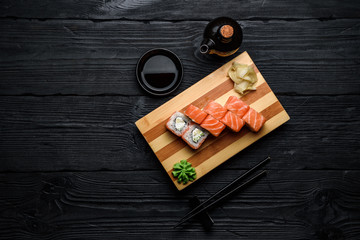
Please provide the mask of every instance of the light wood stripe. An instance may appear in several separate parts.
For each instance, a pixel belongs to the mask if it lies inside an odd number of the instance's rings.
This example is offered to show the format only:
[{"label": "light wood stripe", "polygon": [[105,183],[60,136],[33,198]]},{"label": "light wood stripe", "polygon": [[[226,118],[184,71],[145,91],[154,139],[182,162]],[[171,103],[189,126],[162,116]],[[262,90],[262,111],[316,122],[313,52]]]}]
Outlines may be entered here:
[{"label": "light wood stripe", "polygon": [[[149,144],[153,150],[156,154],[160,161],[162,161],[167,158],[173,153],[169,151],[168,150],[166,146],[170,143],[172,143],[176,140],[166,141],[162,141],[157,138],[166,139],[170,132],[165,129],[163,134],[158,137],[151,142]],[[247,99],[247,105],[248,103],[251,107],[253,102],[253,101],[258,100],[260,96],[263,96],[271,92],[271,90],[267,84],[263,83],[256,91],[249,95],[253,97]],[[233,89],[228,92],[219,98],[215,100],[217,102],[223,105],[224,105],[229,96],[231,96],[237,94]],[[183,146],[181,143],[178,147],[179,151]],[[153,148],[153,142],[155,141],[156,142]],[[165,135],[165,137],[162,136]],[[209,140],[208,138],[207,141]],[[178,142],[180,141],[175,141]]]},{"label": "light wood stripe", "polygon": [[[190,161],[196,169],[198,174],[198,179],[217,166],[280,125],[287,121],[289,117],[259,71],[248,54],[244,52],[172,99],[137,121],[136,125],[147,141],[178,189],[180,190],[190,185],[190,183],[186,185],[177,184],[171,175],[173,164],[183,159]],[[241,99],[266,117],[267,121],[261,130],[257,133],[250,132],[248,128],[244,127],[239,133],[234,133],[227,129],[217,138],[209,136],[199,150],[194,150],[187,146],[185,142],[167,130],[165,126],[166,122],[173,112],[178,111],[183,112],[190,103],[201,108],[210,100],[214,100],[223,105],[230,95],[240,96],[233,89],[233,83],[227,75],[227,72],[230,66],[234,61],[253,66],[258,78],[257,87],[257,91],[251,91],[247,94],[241,97]]]},{"label": "light wood stripe", "polygon": [[[221,151],[208,158],[206,161],[195,167],[197,175],[197,180],[204,176],[204,175],[218,166],[224,162],[226,162],[222,159],[227,159],[236,154],[241,150],[244,149],[251,144],[264,136],[270,132],[277,128],[284,123],[289,120],[289,117],[285,110],[284,110],[279,113],[273,117],[266,123],[261,131],[257,133],[250,132],[241,138],[225,148]],[[179,184],[176,181],[172,176],[171,171],[167,172],[179,191],[183,189],[193,182],[189,182],[187,185]]]},{"label": "light wood stripe", "polygon": [[[183,108],[170,111],[170,115],[164,117],[162,121],[152,128],[143,134],[143,135],[148,142],[151,142],[161,135],[162,133],[166,131],[165,125],[169,117],[176,111],[184,112],[186,108],[190,103],[202,109],[209,100],[215,100],[221,104],[225,104],[228,96],[234,95],[240,97],[240,95],[234,90],[233,86],[233,82],[227,77],[225,77],[222,84],[221,84],[204,95],[200,96],[194,101],[189,100],[185,103]],[[262,92],[262,88],[266,88],[267,91],[271,91],[265,80],[262,76],[261,73],[257,72],[258,81],[256,84],[258,89],[256,91],[252,91],[245,95],[240,98],[244,101],[249,104],[257,98],[261,96]],[[256,65],[252,64],[256,71],[258,71]],[[136,122],[137,125],[141,123]],[[169,101],[175,101],[173,99]],[[202,82],[203,80],[199,81]],[[162,108],[162,106],[159,107]]]},{"label": "light wood stripe", "polygon": [[[198,97],[206,95],[209,91],[209,89],[219,89],[219,85],[223,84],[223,80],[218,78],[219,75],[222,75],[224,79],[228,79],[227,72],[233,61],[235,61],[250,65],[254,63],[253,62],[247,52],[243,52],[243,53],[236,57],[232,60],[225,64],[221,67],[184,91],[176,96],[171,100],[165,103],[142,118],[137,121],[136,124],[139,130],[144,134],[148,131],[153,128],[154,124],[156,125],[160,123],[173,113],[174,109],[182,109],[188,105],[188,102],[184,103],[183,99],[194,99],[193,93],[197,93]],[[212,97],[213,100],[218,97]]]},{"label": "light wood stripe", "polygon": [[[217,138],[210,139],[206,139],[206,140],[201,148],[195,151],[191,149],[191,148],[187,146],[182,148],[175,153],[171,152],[168,158],[163,160],[162,164],[166,171],[171,170],[174,164],[178,161],[185,158],[189,160],[195,155],[200,156],[199,154],[203,154],[203,149],[211,149],[207,147],[210,146],[216,148],[218,144],[219,144],[226,139],[228,135],[240,137],[244,131],[248,131],[245,126],[239,133],[235,133],[227,134],[231,131],[224,132]],[[261,112],[265,109],[270,106],[270,107],[274,104],[278,103],[280,108],[283,109],[273,92],[269,92],[271,93],[266,94],[263,98],[266,98],[267,104],[259,104],[259,102],[262,103],[262,98],[257,101],[250,105],[252,107],[257,111]],[[270,115],[263,115],[268,119],[272,116]],[[183,156],[180,160],[178,156]],[[212,143],[216,142],[216,144]],[[202,159],[201,161],[203,161],[203,157]]]},{"label": "light wood stripe", "polygon": [[181,138],[175,135],[169,131],[165,131],[165,132],[155,139],[153,141],[149,142],[149,144],[152,149],[155,153],[159,151],[160,149],[164,148],[167,144],[172,143],[177,140],[181,139]]},{"label": "light wood stripe", "polygon": [[168,111],[168,115],[165,116],[160,122],[156,124],[155,121],[153,128],[142,134],[149,143],[166,131],[165,125],[171,115],[172,114],[176,111],[184,112],[186,108],[189,104],[192,104],[200,108],[201,108],[206,104],[208,100],[212,100],[217,98],[221,96],[231,89],[233,85],[230,81],[226,81],[221,84],[221,85],[214,89],[210,91],[206,94],[201,96],[193,102],[189,101],[188,102],[184,101],[182,102],[186,102],[182,108],[178,109],[173,109],[172,111]]},{"label": "light wood stripe", "polygon": [[261,98],[256,101],[252,104],[250,104],[250,107],[259,112],[261,112],[265,109],[271,105],[276,102],[278,102],[278,100],[273,92],[269,92]]},{"label": "light wood stripe", "polygon": [[[221,136],[221,139],[210,147],[207,148],[202,151],[198,152],[189,158],[188,161],[192,163],[194,165],[192,166],[197,166],[206,161],[207,161],[207,159],[221,151],[225,148],[233,143],[233,142],[237,141],[247,135],[251,131],[247,128],[243,128],[240,133],[230,133],[226,135]],[[267,108],[270,114],[265,116],[265,118],[270,119],[275,115],[282,111],[283,109],[280,103],[278,101],[273,104]],[[258,133],[262,131],[266,131],[265,123],[263,127]],[[265,111],[260,112],[264,115]],[[237,150],[243,150],[238,148]]]},{"label": "light wood stripe", "polygon": [[[245,95],[246,96],[241,97],[241,100],[250,105],[252,103],[260,98],[264,95],[270,92],[271,90],[267,83],[265,82],[262,83],[262,84],[257,87],[256,91],[252,91]],[[240,97],[239,95],[240,94],[236,92],[233,87],[230,90],[221,96],[220,96],[216,99],[212,99],[214,100],[222,105],[225,105],[226,102],[230,96],[235,96]]]},{"label": "light wood stripe", "polygon": [[[208,159],[222,151],[235,142],[237,142],[242,139],[242,141],[247,141],[245,137],[249,134],[254,135],[261,135],[262,132],[266,132],[268,128],[267,125],[272,122],[270,121],[272,117],[277,115],[278,113],[283,111],[281,104],[277,101],[270,106],[262,111],[261,112],[265,117],[269,119],[264,125],[262,129],[257,133],[253,133],[247,128],[241,130],[240,133],[231,133],[225,134],[221,136],[218,143],[210,146],[212,147],[207,147],[201,151],[197,152],[187,159],[188,162],[192,163],[192,166],[196,168],[198,166],[207,161]],[[173,164],[174,164],[180,160],[176,160],[170,167],[167,171],[170,176],[171,173]],[[243,149],[236,145],[237,152]],[[226,152],[227,155],[230,152]],[[222,160],[217,160],[220,161]]]}]

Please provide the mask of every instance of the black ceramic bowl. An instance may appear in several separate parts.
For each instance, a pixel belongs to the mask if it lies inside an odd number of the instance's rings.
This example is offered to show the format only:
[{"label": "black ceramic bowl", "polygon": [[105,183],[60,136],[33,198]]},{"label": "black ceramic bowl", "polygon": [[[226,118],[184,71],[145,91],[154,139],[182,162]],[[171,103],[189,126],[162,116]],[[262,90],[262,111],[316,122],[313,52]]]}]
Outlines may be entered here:
[{"label": "black ceramic bowl", "polygon": [[136,76],[139,83],[142,88],[149,93],[156,96],[164,96],[169,94],[177,89],[181,82],[183,77],[183,67],[181,62],[177,55],[170,51],[166,49],[152,49],[145,53],[139,60],[136,67]]}]

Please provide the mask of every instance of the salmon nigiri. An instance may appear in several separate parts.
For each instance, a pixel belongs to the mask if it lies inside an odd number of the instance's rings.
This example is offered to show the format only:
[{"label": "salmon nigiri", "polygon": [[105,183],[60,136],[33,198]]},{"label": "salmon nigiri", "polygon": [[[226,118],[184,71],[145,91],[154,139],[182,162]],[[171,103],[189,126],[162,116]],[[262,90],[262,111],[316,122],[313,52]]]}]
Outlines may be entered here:
[{"label": "salmon nigiri", "polygon": [[210,115],[208,115],[204,120],[200,126],[208,131],[214,136],[216,137],[220,135],[220,133],[224,130],[225,126],[225,125]]},{"label": "salmon nigiri", "polygon": [[185,115],[186,115],[196,123],[201,124],[204,119],[205,119],[208,114],[203,111],[199,108],[191,104],[190,104],[186,110],[185,111]]},{"label": "salmon nigiri", "polygon": [[227,109],[223,107],[223,106],[218,103],[214,101],[211,101],[204,107],[203,111],[211,115],[215,118],[219,120],[224,116],[227,111]]},{"label": "salmon nigiri", "polygon": [[244,115],[242,119],[244,120],[246,125],[250,128],[250,130],[254,132],[258,132],[264,124],[266,121],[265,117],[260,113],[251,108],[250,108],[248,112]]},{"label": "salmon nigiri", "polygon": [[243,120],[238,116],[234,113],[230,111],[229,110],[221,120],[221,122],[225,124],[227,126],[233,131],[235,132],[239,132],[244,125],[245,124],[244,120]]},{"label": "salmon nigiri", "polygon": [[230,96],[225,104],[225,108],[226,108],[230,111],[231,111],[237,115],[241,118],[242,118],[249,109],[249,106],[241,100],[238,98],[234,96]]}]

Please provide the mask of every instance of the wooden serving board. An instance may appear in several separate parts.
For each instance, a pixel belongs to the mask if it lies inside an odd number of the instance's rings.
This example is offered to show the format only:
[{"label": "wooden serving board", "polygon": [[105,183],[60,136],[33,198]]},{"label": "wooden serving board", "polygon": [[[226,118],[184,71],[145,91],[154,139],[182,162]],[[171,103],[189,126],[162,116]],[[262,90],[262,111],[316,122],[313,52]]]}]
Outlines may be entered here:
[{"label": "wooden serving board", "polygon": [[[181,93],[140,119],[135,123],[138,128],[165,169],[179,191],[190,185],[192,182],[185,184],[178,184],[171,174],[173,165],[183,159],[187,159],[196,170],[197,176],[197,180],[213,169],[265,135],[278,127],[290,119],[287,113],[278,100],[253,62],[247,52],[244,52]],[[258,133],[251,133],[245,125],[239,133],[234,133],[226,129],[216,138],[212,136],[208,137],[200,148],[196,150],[191,149],[182,139],[176,136],[166,129],[165,125],[170,116],[176,111],[183,112],[190,103],[200,108],[204,107],[209,100],[214,100],[220,104],[224,105],[229,96],[240,96],[233,88],[234,86],[232,80],[227,76],[227,72],[234,61],[253,66],[257,74],[258,80],[256,84],[257,90],[250,92],[241,98],[241,99],[266,117],[267,121]]]}]

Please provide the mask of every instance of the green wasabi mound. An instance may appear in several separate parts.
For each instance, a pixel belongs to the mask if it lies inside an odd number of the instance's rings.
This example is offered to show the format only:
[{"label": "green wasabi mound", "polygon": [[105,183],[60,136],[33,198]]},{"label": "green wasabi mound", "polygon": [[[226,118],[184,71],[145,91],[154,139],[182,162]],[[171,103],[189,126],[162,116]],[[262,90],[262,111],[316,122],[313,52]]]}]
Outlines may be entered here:
[{"label": "green wasabi mound", "polygon": [[195,168],[191,167],[191,163],[187,162],[187,160],[182,160],[178,163],[174,164],[172,173],[175,178],[177,178],[178,183],[188,184],[188,181],[192,181],[196,179],[196,173]]}]

